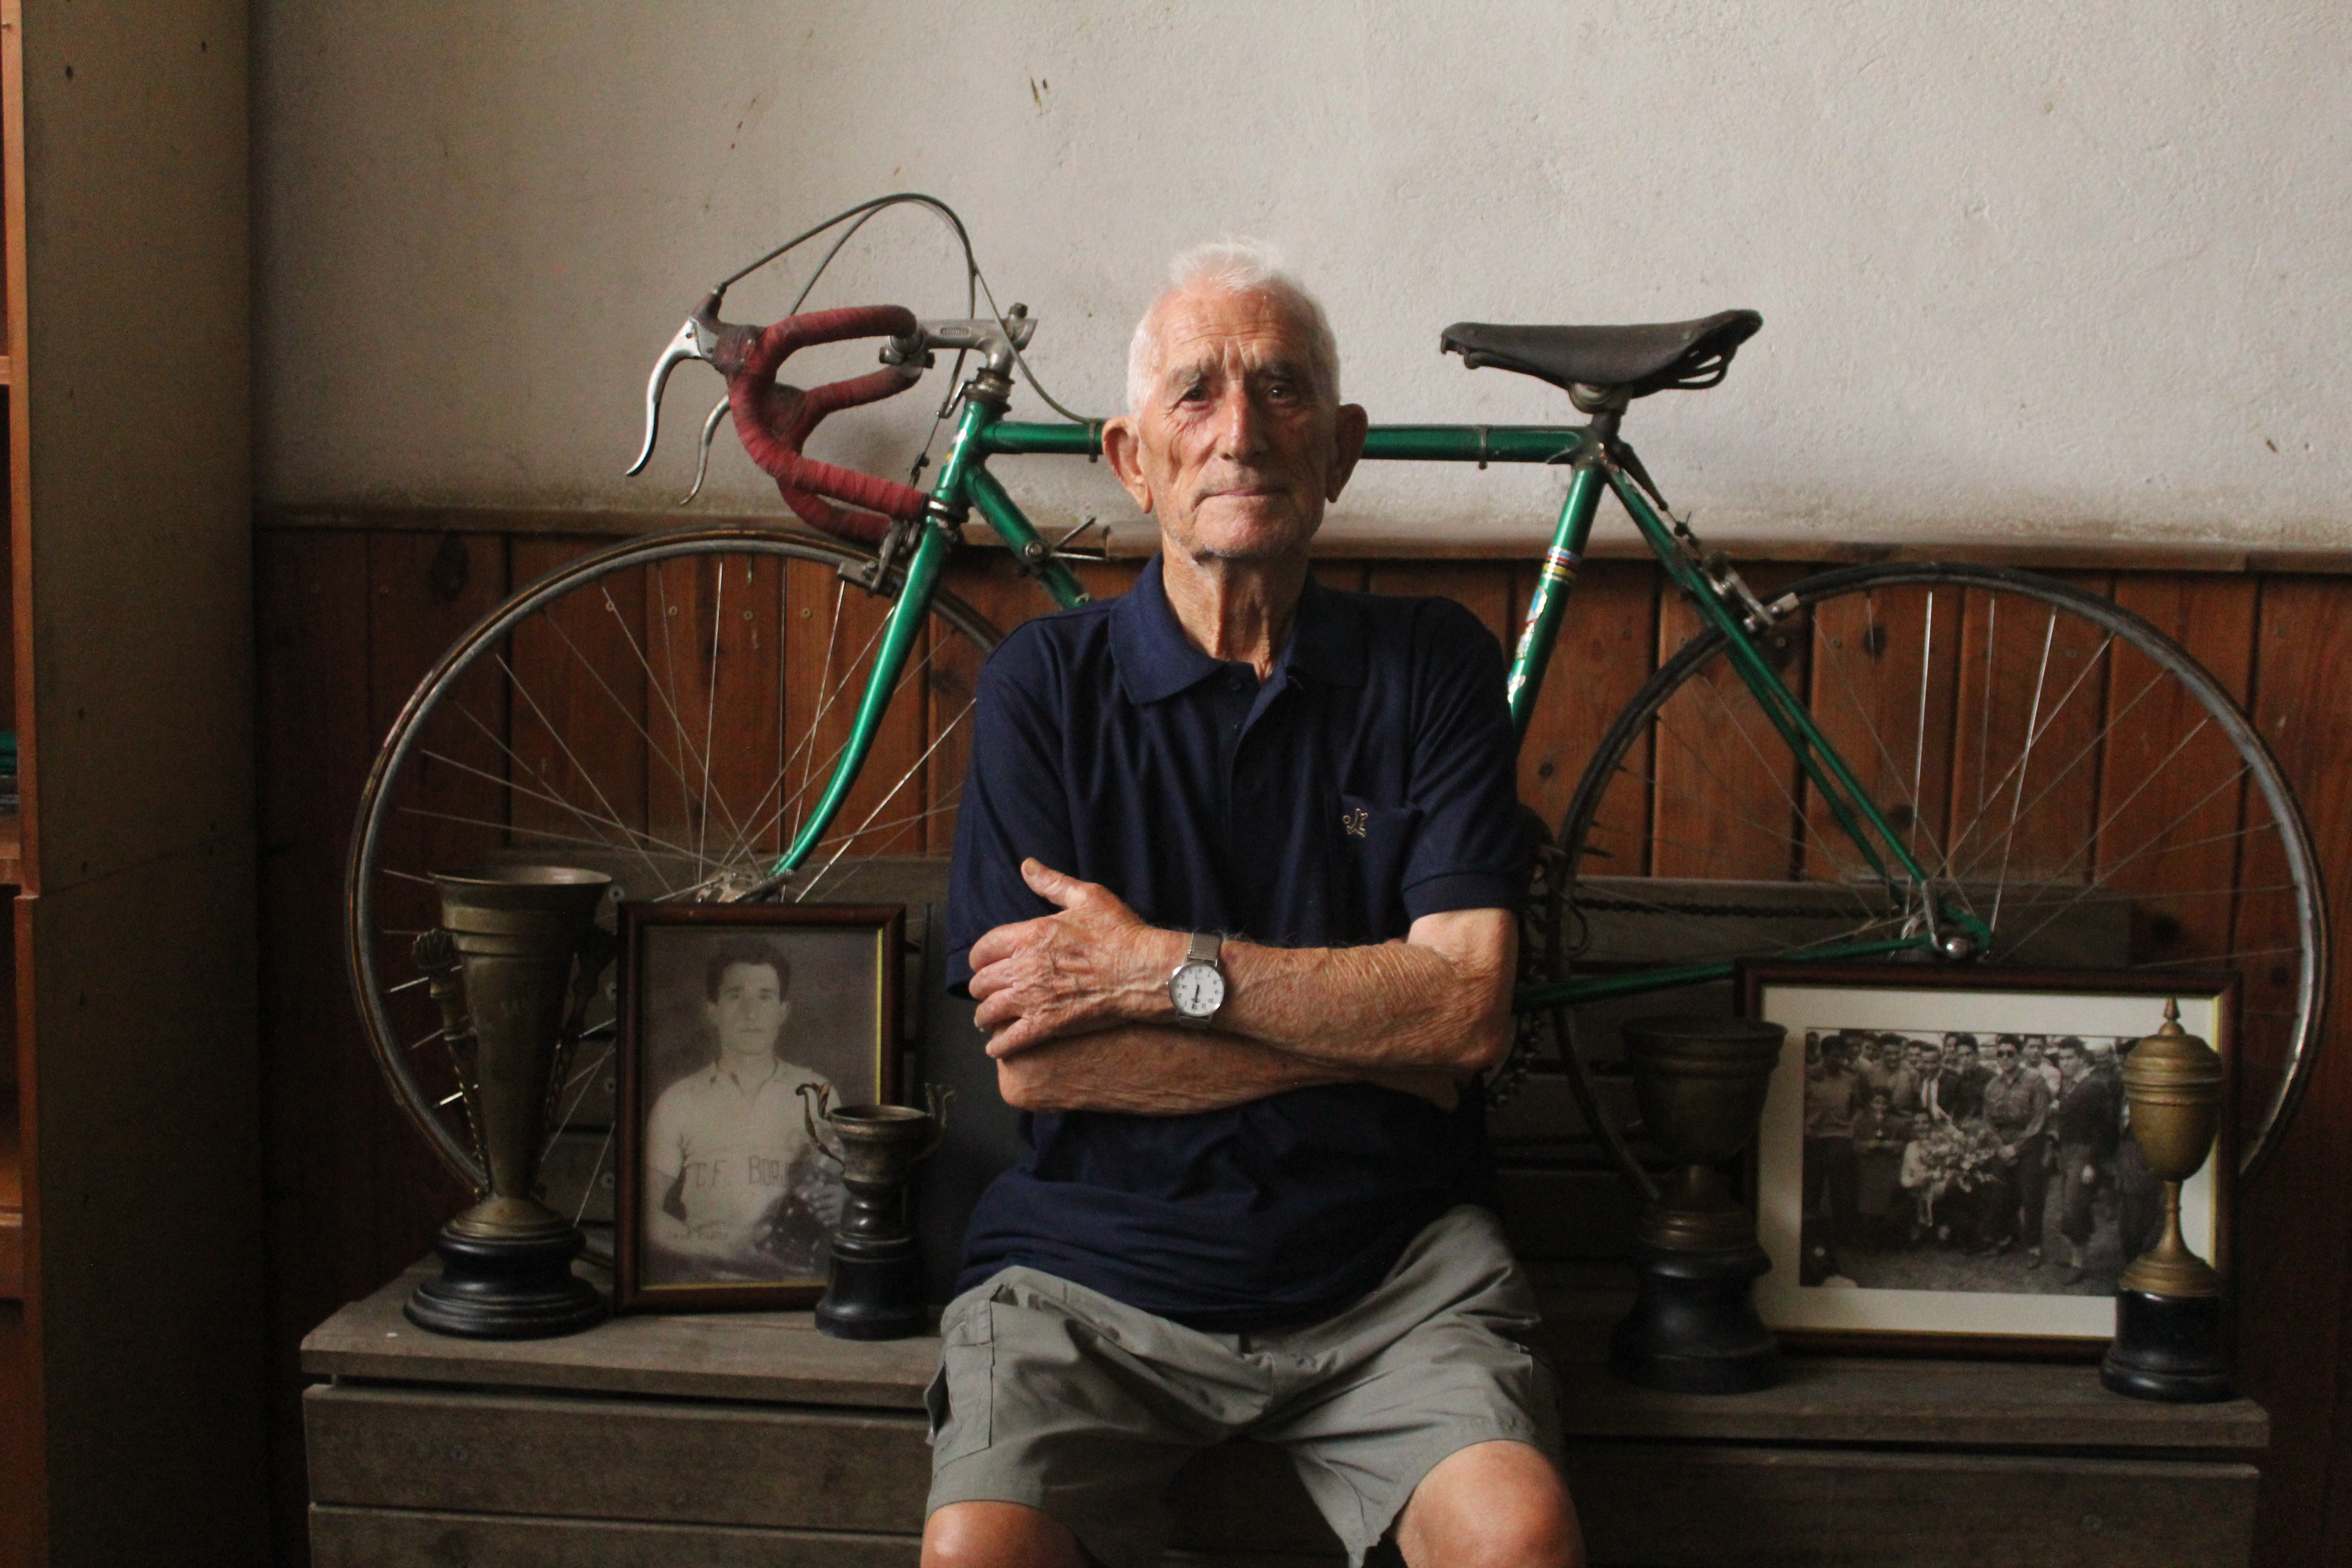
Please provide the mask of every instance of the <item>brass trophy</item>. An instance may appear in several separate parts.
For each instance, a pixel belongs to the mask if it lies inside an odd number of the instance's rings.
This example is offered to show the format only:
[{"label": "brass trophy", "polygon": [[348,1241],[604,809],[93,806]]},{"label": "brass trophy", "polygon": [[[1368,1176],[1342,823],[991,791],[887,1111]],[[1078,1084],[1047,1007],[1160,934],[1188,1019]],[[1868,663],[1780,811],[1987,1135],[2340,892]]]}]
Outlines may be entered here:
[{"label": "brass trophy", "polygon": [[1637,1296],[1633,1309],[1612,1333],[1612,1365],[1621,1375],[1643,1386],[1685,1393],[1729,1394],[1769,1387],[1779,1379],[1778,1346],[1753,1308],[1752,1285],[1771,1265],[1757,1240],[1754,1216],[1734,1198],[1720,1166],[1748,1148],[1758,1134],[1769,1085],[1786,1037],[1780,1025],[1721,1016],[1664,1016],[1628,1021],[1621,1027],[1643,1124],[1679,1171],[1643,1207],[1636,1229]]},{"label": "brass trophy", "polygon": [[2212,1402],[2233,1396],[2224,1347],[2222,1280],[2218,1273],[2188,1247],[2180,1226],[2181,1185],[2202,1166],[2214,1144],[2225,1068],[2218,1051],[2180,1027],[2177,1001],[2168,1000],[2163,1026],[2134,1046],[2122,1070],[2132,1135],[2153,1173],[2166,1184],[2165,1229],[2156,1246],[2127,1267],[2117,1282],[2116,1338],[2101,1364],[2101,1381],[2109,1390],[2134,1397],[2168,1402]]},{"label": "brass trophy", "polygon": [[[944,1134],[947,1107],[954,1090],[928,1085],[929,1111],[892,1104],[830,1107],[828,1086],[811,1083],[799,1086],[809,1134],[819,1154],[840,1168],[849,1198],[840,1223],[830,1239],[832,1258],[827,1290],[814,1310],[816,1326],[827,1335],[852,1340],[892,1340],[923,1332],[929,1326],[919,1252],[907,1219],[907,1192],[917,1163],[932,1152]],[[838,1150],[828,1145],[816,1120],[821,1114],[838,1142]]]},{"label": "brass trophy", "polygon": [[578,1227],[536,1197],[541,1160],[547,1142],[552,1086],[560,1082],[594,984],[611,956],[613,940],[593,924],[611,881],[604,874],[565,868],[514,865],[433,877],[442,905],[442,926],[419,936],[414,952],[442,1012],[478,1160],[488,1176],[488,1189],[475,1205],[444,1225],[435,1241],[444,1273],[417,1286],[404,1310],[409,1321],[436,1332],[489,1340],[547,1337],[585,1330],[606,1315],[603,1299],[570,1268],[585,1243]]}]

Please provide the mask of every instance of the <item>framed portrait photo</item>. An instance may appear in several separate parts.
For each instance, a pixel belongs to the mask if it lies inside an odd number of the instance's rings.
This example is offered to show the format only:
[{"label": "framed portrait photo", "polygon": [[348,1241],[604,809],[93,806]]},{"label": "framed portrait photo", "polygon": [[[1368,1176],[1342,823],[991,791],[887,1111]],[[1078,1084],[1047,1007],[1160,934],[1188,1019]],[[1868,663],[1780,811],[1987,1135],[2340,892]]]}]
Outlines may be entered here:
[{"label": "framed portrait photo", "polygon": [[[1790,963],[1742,966],[1740,989],[1745,1015],[1784,1026],[1789,1039],[1770,1084],[1754,1158],[1759,1239],[1773,1266],[1755,1292],[1765,1322],[1791,1346],[1879,1352],[2095,1357],[2112,1337],[2117,1276],[2162,1234],[2165,1194],[2131,1138],[2121,1070],[2137,1043],[2160,1028],[2168,999],[2179,1003],[2180,1026],[2232,1060],[2236,997],[2234,976],[2075,972],[2021,972]],[[2225,1083],[2215,1150],[2182,1191],[2183,1236],[2194,1251],[2228,1275],[2231,1112]]]},{"label": "framed portrait photo", "polygon": [[904,918],[901,906],[625,904],[620,912],[615,1304],[619,1310],[742,1310],[814,1305],[826,1288],[830,1235],[845,1200],[838,1170],[810,1139],[802,1085],[825,1085],[835,1106],[893,1102],[897,1097]]}]

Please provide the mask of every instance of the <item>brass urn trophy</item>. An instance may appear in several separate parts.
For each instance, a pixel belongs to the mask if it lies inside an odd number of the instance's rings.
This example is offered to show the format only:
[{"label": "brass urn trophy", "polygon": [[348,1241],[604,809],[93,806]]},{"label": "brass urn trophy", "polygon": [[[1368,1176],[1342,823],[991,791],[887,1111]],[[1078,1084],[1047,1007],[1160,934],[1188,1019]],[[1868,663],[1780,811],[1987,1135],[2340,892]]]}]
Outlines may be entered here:
[{"label": "brass urn trophy", "polygon": [[593,986],[611,956],[612,940],[593,924],[611,881],[604,874],[566,868],[514,865],[433,877],[442,905],[442,925],[419,936],[414,952],[442,1012],[478,1160],[488,1177],[477,1203],[444,1225],[435,1241],[444,1273],[417,1286],[404,1310],[409,1321],[435,1332],[486,1339],[546,1338],[588,1328],[606,1315],[602,1297],[570,1268],[585,1243],[580,1229],[536,1197],[541,1160],[547,1142],[551,1089],[577,1037]]},{"label": "brass urn trophy", "polygon": [[1754,1216],[1734,1198],[1720,1167],[1753,1142],[1786,1033],[1780,1025],[1729,1017],[1665,1016],[1629,1021],[1621,1028],[1645,1130],[1679,1168],[1677,1174],[1643,1206],[1636,1229],[1637,1299],[1612,1335],[1612,1365],[1621,1375],[1641,1385],[1676,1392],[1727,1394],[1769,1387],[1779,1378],[1778,1347],[1752,1305],[1752,1283],[1771,1267],[1757,1238]]},{"label": "brass urn trophy", "polygon": [[[907,1194],[916,1164],[934,1151],[944,1134],[947,1107],[953,1090],[928,1085],[929,1111],[898,1105],[829,1106],[830,1088],[811,1082],[799,1087],[809,1134],[819,1154],[840,1168],[848,1196],[841,1221],[830,1238],[831,1262],[827,1290],[814,1310],[816,1326],[827,1335],[852,1340],[892,1340],[923,1332],[929,1326],[919,1254],[907,1217]],[[839,1145],[830,1146],[818,1123],[820,1114]]]},{"label": "brass urn trophy", "polygon": [[2132,1135],[2153,1173],[2165,1184],[2165,1227],[2156,1246],[2126,1268],[2117,1283],[2116,1338],[2101,1364],[2101,1382],[2111,1391],[2138,1398],[2179,1403],[2222,1401],[2233,1394],[2224,1344],[2222,1280],[2218,1273],[2187,1247],[2180,1226],[2181,1185],[2202,1166],[2214,1144],[2225,1068],[2218,1051],[2180,1026],[2177,1001],[2167,1001],[2163,1026],[2134,1046],[2122,1070]]}]

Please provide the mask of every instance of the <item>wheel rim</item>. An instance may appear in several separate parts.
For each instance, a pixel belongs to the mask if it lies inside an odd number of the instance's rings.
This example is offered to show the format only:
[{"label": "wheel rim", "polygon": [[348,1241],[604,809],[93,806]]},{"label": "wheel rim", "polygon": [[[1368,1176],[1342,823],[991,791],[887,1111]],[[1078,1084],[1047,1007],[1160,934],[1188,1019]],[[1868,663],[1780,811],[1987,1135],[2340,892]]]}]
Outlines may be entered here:
[{"label": "wheel rim", "polygon": [[[2306,833],[2266,748],[2231,696],[2172,639],[2125,607],[2067,584],[2000,568],[1923,564],[1832,572],[1796,587],[1774,660],[1941,890],[1994,927],[1994,966],[2233,972],[2240,975],[2241,1171],[2250,1173],[2267,1156],[2305,1081],[2324,995],[2324,908]],[[1836,829],[1710,635],[1686,645],[1654,675],[1597,752],[1562,826],[1587,963],[1608,963],[1610,949],[1668,942],[1678,958],[1755,958],[1793,947],[1898,934],[1916,910],[1887,897]],[[1786,909],[1805,902],[1807,926]]]},{"label": "wheel rim", "polygon": [[[371,1047],[397,1100],[454,1175],[481,1188],[437,1023],[406,945],[435,917],[425,873],[495,858],[583,864],[614,875],[619,895],[636,900],[727,896],[761,879],[822,788],[846,732],[898,583],[878,596],[851,580],[872,558],[830,542],[754,529],[721,529],[633,541],[565,563],[515,595],[461,638],[420,684],[394,723],[363,790],[346,873],[346,960]],[[783,897],[815,900],[857,896],[879,864],[944,857],[951,830],[972,687],[996,630],[954,595],[939,593],[853,795]],[[549,1200],[593,1223],[610,1205],[613,1037],[608,988],[568,1072],[548,1153]]]}]

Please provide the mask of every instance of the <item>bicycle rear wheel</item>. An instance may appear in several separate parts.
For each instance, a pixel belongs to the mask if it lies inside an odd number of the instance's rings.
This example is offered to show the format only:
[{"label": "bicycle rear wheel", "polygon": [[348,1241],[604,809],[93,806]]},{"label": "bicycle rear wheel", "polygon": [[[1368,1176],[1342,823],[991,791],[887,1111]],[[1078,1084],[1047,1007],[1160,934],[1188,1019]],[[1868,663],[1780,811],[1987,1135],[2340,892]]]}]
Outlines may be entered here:
[{"label": "bicycle rear wheel", "polygon": [[[761,879],[824,790],[846,737],[900,584],[894,576],[870,590],[872,556],[823,538],[733,527],[637,539],[568,563],[517,594],[461,637],[415,690],[390,731],[363,791],[347,867],[346,963],[372,1049],[396,1099],[450,1171],[473,1187],[481,1185],[437,1015],[409,952],[415,936],[438,920],[429,873],[501,860],[581,866],[614,876],[616,901],[729,898]],[[978,667],[999,634],[967,604],[941,591],[898,685],[875,747],[834,826],[780,896],[799,900],[921,900],[943,877]],[[592,1225],[611,1217],[614,1024],[608,997],[593,1016],[562,1090],[544,1175],[550,1203]]]},{"label": "bicycle rear wheel", "polygon": [[[2241,1171],[2259,1166],[2305,1081],[2325,992],[2325,917],[2318,873],[2298,811],[2265,746],[2230,693],[2173,639],[2118,604],[2058,580],[1997,567],[1919,563],[1840,570],[1802,582],[1783,599],[1790,611],[1759,642],[1931,879],[1932,895],[1964,907],[1992,929],[1987,967],[2236,973],[2240,979]],[[1893,889],[1871,871],[1731,667],[1723,636],[1697,636],[1661,667],[1612,726],[1582,778],[1559,833],[1570,885],[1567,945],[1578,970],[1766,957],[1900,935],[1919,906],[1918,889]],[[1612,1049],[1614,1017],[1699,1000],[1654,995],[1583,1010],[1574,1036],[1590,1055]]]}]

